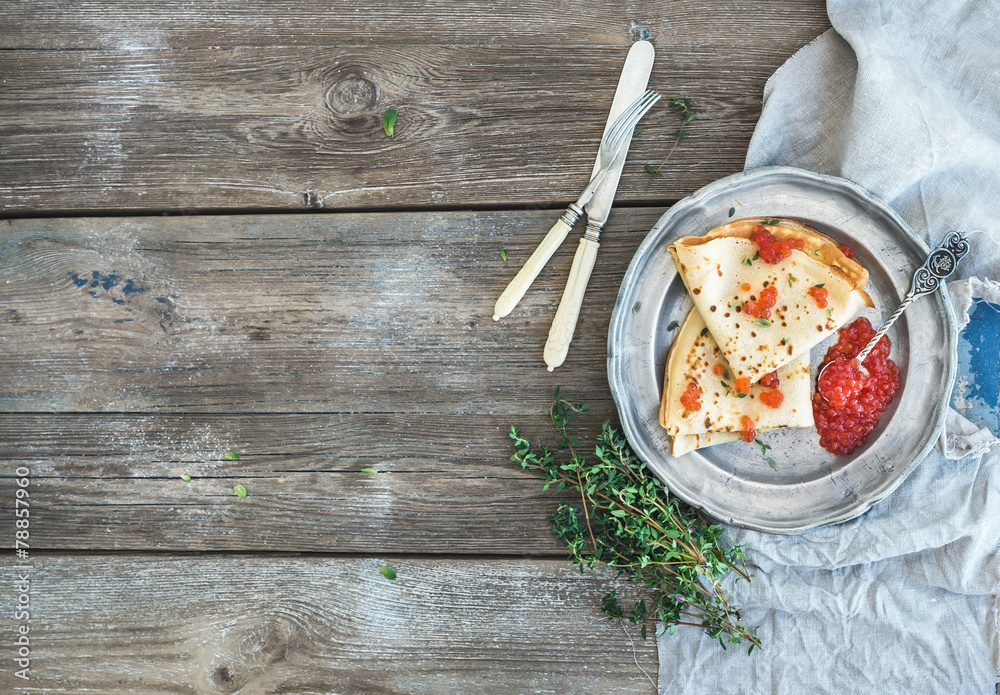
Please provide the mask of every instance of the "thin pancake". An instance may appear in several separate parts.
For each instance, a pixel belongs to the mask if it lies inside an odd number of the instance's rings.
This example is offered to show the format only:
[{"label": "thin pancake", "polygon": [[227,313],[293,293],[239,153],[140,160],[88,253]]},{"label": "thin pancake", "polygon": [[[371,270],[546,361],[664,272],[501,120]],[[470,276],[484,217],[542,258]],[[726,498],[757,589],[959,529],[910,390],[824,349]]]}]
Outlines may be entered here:
[{"label": "thin pancake", "polygon": [[[756,257],[758,250],[750,235],[764,220],[755,218],[735,221],[716,229],[701,237],[683,237],[669,247],[679,271],[696,307],[729,363],[734,378],[747,377],[751,383],[802,355],[846,322],[865,306],[873,306],[864,288],[869,275],[862,266],[844,254],[832,239],[791,220],[769,220],[765,227],[779,241],[799,239],[804,247],[792,250],[790,256],[772,265]],[[769,318],[758,318],[742,312],[746,300],[757,301],[766,287],[776,287],[777,299]],[[824,288],[827,294],[825,308],[809,293],[811,287]]]},{"label": "thin pancake", "polygon": [[[761,402],[760,394],[773,390],[758,384],[753,385],[745,396],[741,397],[734,390],[731,372],[721,352],[697,310],[692,310],[681,327],[668,356],[660,412],[660,422],[673,439],[673,454],[678,455],[690,450],[739,438],[744,428],[740,419],[745,415],[750,417],[758,431],[787,427],[808,427],[813,425],[810,391],[809,354],[801,356],[777,371],[779,382],[778,389],[785,398],[776,409]],[[701,392],[699,410],[689,410],[681,403],[681,396],[692,382]]]}]

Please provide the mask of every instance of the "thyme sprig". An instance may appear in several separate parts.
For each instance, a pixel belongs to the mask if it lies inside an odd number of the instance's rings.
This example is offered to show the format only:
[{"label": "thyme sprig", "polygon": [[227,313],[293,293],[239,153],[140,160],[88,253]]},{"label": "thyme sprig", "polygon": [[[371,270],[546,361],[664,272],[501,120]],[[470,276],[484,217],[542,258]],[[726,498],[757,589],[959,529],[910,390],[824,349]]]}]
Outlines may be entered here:
[{"label": "thyme sprig", "polygon": [[552,532],[566,543],[572,560],[581,570],[601,564],[612,567],[631,581],[644,585],[647,591],[627,613],[613,590],[602,599],[602,610],[613,619],[628,619],[640,626],[645,639],[647,622],[661,621],[671,635],[679,625],[701,627],[724,648],[729,644],[749,643],[748,653],[761,646],[753,630],[741,624],[741,613],[730,604],[721,581],[731,572],[748,581],[742,545],[728,550],[719,544],[723,527],[707,523],[697,511],[670,495],[661,481],[647,471],[645,464],[636,457],[620,432],[606,421],[594,442],[594,459],[588,459],[575,451],[581,444],[569,434],[569,425],[587,405],[573,404],[559,396],[558,389],[550,417],[561,437],[560,447],[569,447],[569,460],[544,446],[536,447],[513,426],[509,432],[515,446],[511,460],[540,474],[545,480],[543,490],[568,488],[580,495],[577,501],[560,503],[551,518]]},{"label": "thyme sprig", "polygon": [[671,98],[667,100],[669,105],[678,111],[682,119],[682,125],[672,136],[673,144],[665,158],[656,169],[649,165],[645,165],[645,169],[650,175],[650,183],[657,177],[662,177],[661,169],[671,157],[681,139],[686,136],[689,132],[686,127],[696,118],[696,114],[691,110],[691,106],[687,98]]}]

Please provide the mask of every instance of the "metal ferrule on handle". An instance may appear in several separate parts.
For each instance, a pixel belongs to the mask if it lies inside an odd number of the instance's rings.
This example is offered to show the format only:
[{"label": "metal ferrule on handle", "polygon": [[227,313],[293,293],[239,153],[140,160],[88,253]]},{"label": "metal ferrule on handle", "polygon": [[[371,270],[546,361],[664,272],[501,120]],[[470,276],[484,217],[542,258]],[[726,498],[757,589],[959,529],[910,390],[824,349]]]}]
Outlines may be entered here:
[{"label": "metal ferrule on handle", "polygon": [[589,220],[584,233],[584,237],[589,239],[594,242],[599,242],[600,234],[603,228],[604,223],[596,223]]},{"label": "metal ferrule on handle", "polygon": [[508,285],[496,302],[493,318],[496,321],[510,313],[519,302],[547,262],[583,214],[583,210],[573,202],[549,231],[543,240]]}]

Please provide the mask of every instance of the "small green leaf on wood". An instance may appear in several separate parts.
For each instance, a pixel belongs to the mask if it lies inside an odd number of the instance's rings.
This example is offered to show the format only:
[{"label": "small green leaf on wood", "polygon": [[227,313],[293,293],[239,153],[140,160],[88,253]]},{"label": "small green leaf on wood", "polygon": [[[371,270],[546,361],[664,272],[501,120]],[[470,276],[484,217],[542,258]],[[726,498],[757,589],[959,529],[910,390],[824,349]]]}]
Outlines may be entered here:
[{"label": "small green leaf on wood", "polygon": [[180,477],[183,481],[189,482],[193,479],[192,478],[189,474],[184,473],[186,474],[181,474]]},{"label": "small green leaf on wood", "polygon": [[235,495],[244,499],[247,495],[247,489],[243,485],[238,483],[233,488]]},{"label": "small green leaf on wood", "polygon": [[648,164],[644,167],[647,173],[649,173],[652,178],[661,177],[664,175],[661,172],[653,168],[651,165]]},{"label": "small green leaf on wood", "polygon": [[380,573],[388,580],[394,580],[397,578],[397,574],[395,570],[391,567],[386,565],[380,565],[379,568]]},{"label": "small green leaf on wood", "polygon": [[508,250],[504,249],[500,251],[500,256],[505,267],[507,267],[508,262],[509,254]]},{"label": "small green leaf on wood", "polygon": [[363,474],[370,475],[377,475],[377,470],[370,468],[364,468],[359,471]]},{"label": "small green leaf on wood", "polygon": [[223,458],[226,460],[230,460],[232,461],[239,460],[240,456],[239,452],[235,451],[229,451],[224,454]]},{"label": "small green leaf on wood", "polygon": [[394,133],[394,126],[397,120],[398,112],[394,109],[390,108],[385,111],[382,116],[382,126],[384,131],[388,137],[392,138]]}]

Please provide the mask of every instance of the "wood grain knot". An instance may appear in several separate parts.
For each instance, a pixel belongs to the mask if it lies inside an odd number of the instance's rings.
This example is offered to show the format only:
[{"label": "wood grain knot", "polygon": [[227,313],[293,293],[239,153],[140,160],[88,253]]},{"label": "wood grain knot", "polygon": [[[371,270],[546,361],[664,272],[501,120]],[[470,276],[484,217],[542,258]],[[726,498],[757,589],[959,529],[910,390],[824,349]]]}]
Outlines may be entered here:
[{"label": "wood grain knot", "polygon": [[232,674],[228,667],[224,666],[220,666],[212,673],[212,681],[219,689],[228,692],[234,691],[234,679]]},{"label": "wood grain knot", "polygon": [[379,87],[374,81],[357,71],[347,71],[337,76],[336,81],[327,93],[326,100],[328,106],[337,115],[343,117],[350,117],[355,116],[373,108],[378,101],[380,94]]}]

